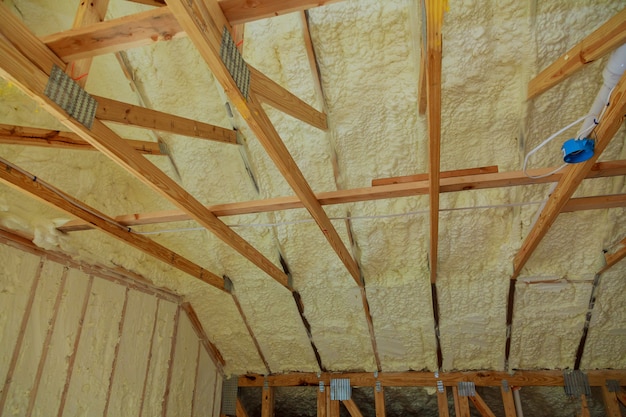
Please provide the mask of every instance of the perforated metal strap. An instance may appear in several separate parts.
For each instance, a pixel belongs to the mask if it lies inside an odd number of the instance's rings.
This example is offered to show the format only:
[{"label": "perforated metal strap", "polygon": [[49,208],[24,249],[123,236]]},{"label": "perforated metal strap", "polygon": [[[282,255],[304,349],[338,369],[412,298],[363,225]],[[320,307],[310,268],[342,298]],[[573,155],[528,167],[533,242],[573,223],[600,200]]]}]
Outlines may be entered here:
[{"label": "perforated metal strap", "polygon": [[226,27],[224,27],[222,37],[220,49],[220,57],[236,84],[242,95],[247,99],[248,97],[250,81],[250,72],[230,33]]},{"label": "perforated metal strap", "polygon": [[89,129],[93,126],[98,102],[92,97],[57,65],[53,65],[52,71],[45,89],[43,93],[60,107],[67,112],[69,116],[73,118]]}]

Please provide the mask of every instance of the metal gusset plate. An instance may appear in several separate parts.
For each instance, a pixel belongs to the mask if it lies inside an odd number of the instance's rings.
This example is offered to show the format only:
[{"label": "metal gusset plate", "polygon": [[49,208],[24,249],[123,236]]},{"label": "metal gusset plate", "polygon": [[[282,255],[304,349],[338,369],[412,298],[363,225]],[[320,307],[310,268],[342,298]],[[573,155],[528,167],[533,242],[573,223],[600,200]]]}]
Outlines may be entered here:
[{"label": "metal gusset plate", "polygon": [[52,71],[45,89],[43,93],[68,113],[68,115],[76,120],[84,126],[91,130],[95,116],[98,102],[92,97],[79,85],[57,65],[53,65]]},{"label": "metal gusset plate", "polygon": [[242,95],[247,99],[248,97],[250,81],[250,72],[230,33],[226,27],[224,27],[220,49],[220,56],[222,61],[230,73]]},{"label": "metal gusset plate", "polygon": [[573,397],[579,396],[583,394],[590,396],[591,392],[587,376],[586,374],[579,370],[575,370],[571,371],[564,371],[564,377],[565,387],[564,387],[566,395]]}]

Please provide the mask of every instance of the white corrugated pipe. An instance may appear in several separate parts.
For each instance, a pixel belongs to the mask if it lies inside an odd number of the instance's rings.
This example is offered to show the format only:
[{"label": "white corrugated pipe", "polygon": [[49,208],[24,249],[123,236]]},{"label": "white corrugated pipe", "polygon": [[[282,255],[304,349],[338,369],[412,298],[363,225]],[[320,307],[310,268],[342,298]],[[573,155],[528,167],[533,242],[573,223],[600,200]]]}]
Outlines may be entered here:
[{"label": "white corrugated pipe", "polygon": [[579,132],[579,138],[583,138],[591,132],[596,122],[607,103],[611,91],[617,84],[626,68],[626,43],[617,49],[612,53],[606,66],[603,72],[604,83],[597,95],[595,100],[590,110],[589,115],[585,120]]},{"label": "white corrugated pipe", "polygon": [[519,390],[520,392],[520,387],[514,387],[513,390],[513,394],[515,406],[517,417],[523,417],[523,412],[522,408],[520,395]]}]

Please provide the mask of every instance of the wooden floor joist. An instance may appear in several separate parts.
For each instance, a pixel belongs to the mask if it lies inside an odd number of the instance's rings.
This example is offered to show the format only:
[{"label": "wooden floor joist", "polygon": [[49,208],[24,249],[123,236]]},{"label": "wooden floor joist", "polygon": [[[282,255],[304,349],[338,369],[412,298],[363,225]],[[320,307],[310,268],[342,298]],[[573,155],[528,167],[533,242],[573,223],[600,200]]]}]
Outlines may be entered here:
[{"label": "wooden floor joist", "polygon": [[217,81],[221,84],[231,101],[258,139],[278,169],[319,226],[331,246],[357,284],[361,285],[362,281],[358,267],[303,175],[262,107],[258,93],[251,89],[247,98],[243,96],[220,57],[220,48],[222,37],[222,28],[231,32],[230,25],[220,8],[213,2],[205,0],[198,0],[192,5],[183,0],[168,0],[168,5],[211,70]]},{"label": "wooden floor joist", "polygon": [[[315,194],[321,205],[329,205],[382,199],[406,197],[427,194],[428,184],[424,180],[416,183],[403,184],[327,192]],[[259,213],[302,208],[304,207],[297,197],[281,197],[254,201],[206,206],[217,217]],[[528,178],[519,172],[490,175],[479,175],[461,178],[457,182],[452,178],[441,192],[457,192],[463,190],[463,186],[467,184],[468,190],[473,190],[533,184],[528,182]],[[117,216],[114,220],[126,226],[133,226],[189,220],[190,216],[179,210],[168,210],[148,213],[137,213]],[[568,201],[561,212],[571,212],[580,210],[625,207],[626,203],[626,194],[575,198]],[[616,161],[611,163],[602,163],[596,164],[600,169],[591,172],[587,178],[593,178],[626,175],[626,161]],[[70,232],[91,229],[91,225],[79,220],[73,220],[58,228],[62,232]],[[507,186],[497,177],[506,178]],[[551,181],[556,181],[560,176],[552,177]]]},{"label": "wooden floor joist", "polygon": [[[10,125],[0,124],[0,144],[28,146],[81,150],[98,151],[93,146],[74,133],[43,129]],[[158,144],[154,142],[124,139],[126,142],[137,151],[143,154],[158,155],[164,155]]]},{"label": "wooden floor joist", "polygon": [[64,69],[66,64],[36,38],[4,5],[0,5],[0,33],[5,36],[0,37],[0,52],[5,58],[0,63],[0,76],[11,81],[30,96],[68,128],[79,135],[152,189],[189,214],[200,224],[288,289],[287,277],[278,267],[242,238],[231,230],[177,183],[126,144],[121,138],[99,120],[95,119],[90,130],[69,116],[59,106],[43,94],[53,63]]},{"label": "wooden floor joist", "polygon": [[557,84],[579,70],[586,65],[599,59],[626,42],[626,8],[625,8],[560,57],[552,64],[543,70],[529,82],[527,99],[531,99],[539,95]]},{"label": "wooden floor joist", "polygon": [[[459,382],[473,381],[476,386],[501,386],[503,380],[507,381],[510,386],[551,386],[564,387],[563,370],[527,371],[520,370],[511,373],[499,371],[447,372],[440,373],[437,378],[433,372],[381,372],[376,376],[372,373],[291,373],[271,375],[249,374],[239,376],[239,387],[262,387],[265,381],[271,386],[282,387],[305,386],[318,386],[321,381],[326,385],[330,384],[330,378],[349,378],[353,387],[374,387],[377,380],[385,387],[437,387],[437,381],[441,380],[445,386],[455,387]],[[617,380],[622,386],[626,385],[626,369],[619,370],[594,370],[584,371],[588,378],[590,386],[603,386],[607,379]]]}]

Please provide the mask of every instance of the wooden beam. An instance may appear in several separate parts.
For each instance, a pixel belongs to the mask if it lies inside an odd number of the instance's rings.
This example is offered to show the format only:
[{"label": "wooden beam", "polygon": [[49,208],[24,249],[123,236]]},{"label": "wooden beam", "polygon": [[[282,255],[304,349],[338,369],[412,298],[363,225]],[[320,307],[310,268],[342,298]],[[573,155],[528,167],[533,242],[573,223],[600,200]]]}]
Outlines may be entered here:
[{"label": "wooden beam", "polygon": [[359,408],[356,404],[353,399],[350,399],[346,400],[341,401],[346,408],[351,416],[352,417],[363,417],[363,416]]},{"label": "wooden beam", "polygon": [[5,57],[0,63],[0,76],[11,81],[35,100],[44,108],[71,130],[79,135],[158,193],[192,216],[195,220],[284,286],[289,289],[287,276],[274,264],[217,218],[177,183],[127,145],[121,138],[99,120],[95,120],[90,130],[68,116],[66,112],[49,99],[43,93],[48,80],[48,73],[43,71],[50,71],[54,62],[64,68],[64,64],[23,25],[4,5],[0,4],[0,33],[5,36],[0,38],[0,54]]},{"label": "wooden beam", "polygon": [[117,52],[137,47],[149,45],[159,41],[168,40],[185,35],[178,23],[167,7],[163,7],[94,24],[49,35],[41,38],[44,43],[58,56],[66,62],[78,59],[85,59],[105,54]]},{"label": "wooden beam", "polygon": [[570,212],[589,210],[615,208],[626,207],[626,194],[617,194],[613,195],[605,195],[589,197],[573,198],[569,200],[561,211],[561,213]]},{"label": "wooden beam", "polygon": [[605,384],[602,388],[603,397],[606,415],[606,417],[623,417],[620,410],[620,406],[615,392],[610,392],[607,386]]},{"label": "wooden beam", "polygon": [[464,396],[462,396],[458,393],[458,389],[456,387],[452,387],[455,393],[454,398],[458,405],[458,412],[457,417],[471,417],[471,413],[469,407],[469,402],[468,397]]},{"label": "wooden beam", "polygon": [[314,127],[323,130],[328,130],[327,118],[325,114],[317,110],[291,93],[286,89],[276,83],[259,71],[250,66],[249,67],[251,75],[250,87],[251,91],[257,95],[260,102],[267,104],[291,116],[307,123]]},{"label": "wooden beam", "polygon": [[[415,183],[403,183],[403,184],[327,192],[315,194],[321,205],[330,205],[364,201],[422,195],[428,193],[428,184],[425,180]],[[533,184],[521,171],[490,175],[479,175],[464,177],[457,179],[443,180],[442,187],[442,192],[456,192],[464,190],[473,190]],[[295,197],[282,197],[244,202],[206,206],[216,216],[231,216],[303,208],[303,204]],[[114,220],[126,226],[145,225],[150,224],[189,220],[190,216],[180,210],[169,210],[147,213],[137,213],[117,216]],[[590,208],[608,208],[621,206],[624,195],[589,197],[572,199],[566,204],[564,211],[575,211]],[[597,169],[592,171],[586,178],[594,178],[626,175],[626,161],[615,161],[607,163],[603,162],[596,164]],[[73,220],[58,228],[61,231],[68,232],[84,230],[89,230],[92,226],[80,220]],[[560,176],[551,177],[550,181],[557,181]],[[546,182],[542,179],[537,181]]]},{"label": "wooden beam", "polygon": [[330,392],[330,388],[327,388],[326,391],[327,417],[340,417],[340,401],[336,400],[331,400]]},{"label": "wooden beam", "polygon": [[[376,381],[380,381],[382,386],[389,387],[406,387],[437,386],[437,381],[441,380],[445,386],[455,386],[460,382],[472,381],[477,386],[501,386],[502,380],[507,380],[510,386],[555,386],[560,387],[564,386],[563,371],[559,370],[519,371],[512,373],[497,371],[453,372],[440,373],[437,379],[432,372],[380,372],[377,379],[372,373],[321,373],[319,377],[317,373],[291,373],[270,375],[266,377],[264,375],[254,374],[240,375],[239,380],[239,387],[262,387],[266,379],[270,386],[318,386],[321,380],[325,385],[330,384],[330,378],[350,378],[352,386],[361,387],[375,387]],[[590,386],[604,386],[606,379],[614,379],[619,381],[620,385],[626,385],[626,369],[621,370],[592,370],[586,371]]]},{"label": "wooden beam", "polygon": [[261,417],[274,417],[274,387],[268,387],[263,389],[262,394],[262,400]]},{"label": "wooden beam", "polygon": [[136,3],[143,4],[151,6],[160,7],[166,6],[165,0],[125,0],[127,1],[131,1]]},{"label": "wooden beam", "polygon": [[323,391],[318,388],[317,391],[317,417],[329,417],[327,411],[328,411],[327,407],[327,396],[325,391],[327,391],[331,388],[327,386],[325,386],[324,391]]},{"label": "wooden beam", "polygon": [[439,417],[449,417],[449,411],[447,393],[447,389],[444,385],[443,390],[444,391],[437,391]]},{"label": "wooden beam", "polygon": [[[420,70],[418,84],[418,111],[420,115],[425,115],[427,108],[426,75],[426,53],[424,50],[424,39],[419,43],[421,44],[420,51]],[[421,13],[424,13],[423,9]]]},{"label": "wooden beam", "polygon": [[[74,133],[60,131],[10,125],[0,124],[0,144],[18,145],[25,146],[35,146],[55,148],[96,151],[97,149]],[[156,142],[133,140],[125,139],[126,142],[137,151],[143,154],[158,155],[164,155]]]},{"label": "wooden beam", "polygon": [[452,387],[453,397],[454,406],[455,412],[455,417],[460,417],[461,415],[461,411],[459,398],[458,389],[456,385]]},{"label": "wooden beam", "polygon": [[481,415],[481,416],[486,417],[495,417],[495,415],[484,401],[480,395],[476,392],[474,396],[470,396],[469,398],[472,402]]},{"label": "wooden beam", "polygon": [[626,9],[623,9],[571,49],[561,56],[552,64],[543,70],[529,82],[527,99],[531,99],[539,95],[573,74],[584,66],[601,58],[626,42]]},{"label": "wooden beam", "polygon": [[428,165],[429,178],[430,238],[429,243],[430,279],[431,283],[435,283],[437,278],[438,254],[439,208],[440,178],[440,150],[441,128],[441,84],[442,62],[442,34],[443,16],[446,2],[442,0],[427,0],[423,3],[425,8],[426,34],[426,60],[425,65],[426,73],[427,120],[429,141],[428,150],[429,154]]},{"label": "wooden beam", "polygon": [[[621,390],[616,394],[619,402],[625,407],[626,407],[626,391],[625,393],[623,389],[619,389]],[[623,381],[622,383],[621,381],[620,385],[624,385]]]},{"label": "wooden beam", "polygon": [[98,103],[96,117],[101,120],[166,132],[202,139],[211,140],[224,143],[237,144],[236,131],[177,116],[143,107],[133,105],[102,97],[94,96]]},{"label": "wooden beam", "polygon": [[618,244],[621,246],[618,250],[614,252],[609,254],[605,254],[605,258],[606,264],[599,272],[600,274],[604,273],[619,262],[626,257],[626,237]]},{"label": "wooden beam", "polygon": [[0,159],[0,180],[8,185],[33,197],[44,203],[80,218],[107,234],[132,246],[139,250],[199,279],[204,282],[226,292],[223,279],[208,271],[144,236],[132,233],[126,228],[116,224],[114,220],[105,215],[44,182],[40,179],[9,163]]},{"label": "wooden beam", "polygon": [[386,417],[386,409],[385,402],[384,387],[381,385],[379,390],[378,387],[374,387],[374,393],[375,405],[376,417]]},{"label": "wooden beam", "polygon": [[595,163],[617,131],[621,126],[626,114],[626,76],[622,76],[618,84],[613,91],[610,106],[606,109],[606,113],[595,129],[596,141],[594,155],[588,161],[566,167],[565,173],[561,178],[540,214],[532,229],[525,239],[514,259],[514,271],[511,279],[517,278],[525,264],[548,231],[567,202],[571,197],[583,179],[588,175]]},{"label": "wooden beam", "polygon": [[188,302],[185,302],[180,305],[185,312],[197,335],[203,346],[220,372],[221,372],[226,363],[223,357],[217,348],[209,339],[192,305]]},{"label": "wooden beam", "polygon": [[[440,178],[451,178],[474,175],[498,173],[498,166],[486,166],[482,167],[440,172]],[[372,186],[376,186],[423,181],[427,181],[429,178],[429,173],[424,173],[422,174],[418,174],[387,178],[373,179],[371,183]]]},{"label": "wooden beam", "polygon": [[515,405],[512,388],[511,386],[507,386],[506,390],[502,384],[500,388],[504,407],[505,417],[517,417]]},{"label": "wooden beam", "polygon": [[259,98],[253,87],[247,100],[240,92],[235,82],[221,60],[219,53],[223,27],[230,31],[230,26],[224,15],[215,2],[206,0],[198,0],[193,6],[183,0],[168,0],[168,5],[208,65],[217,80],[223,87],[229,98],[258,139],[283,176],[315,220],[328,241],[359,287],[363,285],[358,266],[350,254],[297,165],[260,104]]},{"label": "wooden beam", "polygon": [[256,0],[252,2],[248,0],[222,0],[218,2],[221,10],[231,25],[245,23],[256,20],[287,14],[293,12],[300,11],[337,2],[341,0]]},{"label": "wooden beam", "polygon": [[581,397],[581,412],[580,417],[591,417],[590,414],[588,406],[588,402],[585,394],[582,394]]},{"label": "wooden beam", "polygon": [[247,412],[240,399],[238,398],[237,397],[236,406],[236,417],[249,417]]}]

